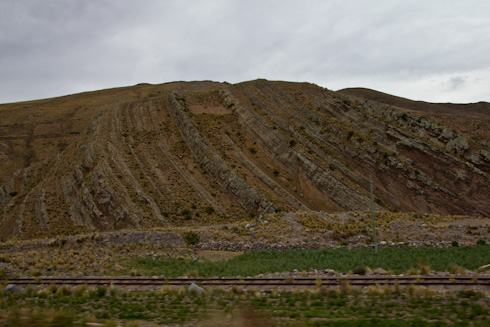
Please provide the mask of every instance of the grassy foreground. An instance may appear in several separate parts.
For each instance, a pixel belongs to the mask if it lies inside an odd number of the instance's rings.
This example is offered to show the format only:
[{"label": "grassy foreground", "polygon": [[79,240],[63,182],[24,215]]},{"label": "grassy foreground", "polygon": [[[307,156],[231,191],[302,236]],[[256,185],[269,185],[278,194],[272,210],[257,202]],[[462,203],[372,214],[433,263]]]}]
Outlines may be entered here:
[{"label": "grassy foreground", "polygon": [[145,293],[128,293],[112,290],[106,293],[103,288],[81,292],[76,290],[71,294],[66,290],[62,291],[37,293],[31,291],[18,295],[0,294],[0,324],[5,323],[9,326],[54,327],[69,326],[88,326],[88,322],[97,322],[107,326],[154,326],[161,325],[170,326],[297,326],[388,326],[392,327],[413,326],[471,326],[490,327],[489,300],[476,292],[463,292],[451,295],[428,296],[427,293],[395,293],[388,295],[349,293],[319,289],[313,292],[275,292],[268,294],[252,291],[227,292],[220,290],[209,290],[206,296],[188,295],[184,289]]},{"label": "grassy foreground", "polygon": [[311,269],[333,269],[341,272],[368,267],[373,268],[379,267],[397,274],[418,268],[422,265],[428,265],[432,270],[441,271],[452,271],[455,265],[471,270],[490,263],[490,245],[485,245],[471,247],[433,248],[422,247],[418,248],[405,247],[401,248],[381,248],[377,256],[372,248],[349,249],[345,248],[331,249],[307,250],[267,251],[251,251],[227,261],[215,262],[207,261],[203,262],[188,260],[141,258],[134,259],[126,263],[127,269],[134,269],[146,275],[159,275],[171,278],[190,274],[203,277],[220,276],[251,276],[264,273],[281,272],[290,272],[294,269],[301,271],[307,271]]}]

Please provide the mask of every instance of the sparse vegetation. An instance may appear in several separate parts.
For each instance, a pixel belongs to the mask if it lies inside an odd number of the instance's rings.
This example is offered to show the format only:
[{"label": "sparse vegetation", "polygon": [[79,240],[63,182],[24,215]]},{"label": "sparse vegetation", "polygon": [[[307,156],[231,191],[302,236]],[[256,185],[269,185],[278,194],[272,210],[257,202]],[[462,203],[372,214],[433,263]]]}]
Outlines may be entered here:
[{"label": "sparse vegetation", "polygon": [[187,209],[184,209],[180,211],[180,215],[184,217],[186,220],[190,220],[192,218],[192,214],[191,210]]},{"label": "sparse vegetation", "polygon": [[82,296],[56,294],[44,295],[29,291],[18,295],[0,294],[0,322],[10,326],[55,327],[99,323],[105,326],[144,326],[152,324],[165,325],[225,326],[319,326],[319,322],[328,321],[329,325],[338,326],[373,326],[390,327],[419,326],[423,327],[448,326],[485,326],[490,317],[489,302],[483,298],[481,293],[470,290],[452,294],[439,293],[435,290],[412,286],[395,289],[381,285],[371,286],[363,292],[347,283],[330,290],[320,284],[315,291],[275,291],[269,294],[256,290],[246,291],[236,288],[229,292],[217,289],[209,289],[206,296],[197,296],[188,293],[185,288],[176,288],[167,287],[155,292],[123,292],[117,295],[100,296],[96,290],[91,289]]},{"label": "sparse vegetation", "polygon": [[[27,103],[2,105],[0,112],[0,129],[4,131],[2,150],[7,157],[0,173],[0,181],[13,181],[0,194],[10,194],[9,203],[1,214],[13,223],[0,230],[0,239],[10,238],[15,232],[24,239],[88,232],[92,223],[110,229],[162,226],[161,217],[154,212],[159,209],[166,223],[176,226],[210,225],[249,220],[248,212],[260,216],[266,208],[280,208],[287,213],[304,206],[328,212],[357,207],[368,199],[367,186],[362,175],[376,172],[383,175],[376,182],[383,181],[385,190],[377,193],[377,203],[392,211],[397,207],[414,210],[442,207],[451,212],[459,212],[459,207],[471,207],[476,216],[489,212],[462,190],[453,190],[453,174],[442,174],[435,179],[431,162],[437,163],[454,154],[445,147],[455,133],[468,143],[468,153],[484,150],[485,136],[488,124],[482,120],[475,121],[478,135],[467,135],[458,128],[434,124],[432,114],[417,120],[414,111],[400,110],[394,106],[356,100],[311,84],[256,81],[237,86],[207,82],[182,82],[107,90]],[[483,177],[468,167],[460,175],[480,185],[485,185]],[[486,231],[469,229],[467,233],[486,240]],[[108,223],[91,222],[82,217],[100,217],[101,211]],[[341,228],[336,239],[353,238],[354,229],[343,233]],[[276,152],[282,144],[296,150],[285,155]],[[328,181],[335,170],[336,192],[331,192]],[[230,172],[244,178],[243,184],[229,181]],[[420,146],[436,146],[442,151],[417,151]],[[436,197],[432,191],[448,187],[448,191]],[[455,204],[449,194],[457,193],[461,203]],[[22,210],[22,229],[15,228]],[[273,201],[270,206],[256,206],[261,201]],[[78,212],[71,207],[74,202],[83,205]],[[261,178],[272,175],[277,185]],[[211,202],[218,213],[205,210]],[[404,149],[397,149],[397,143],[403,137]],[[57,185],[62,185],[71,192],[60,192]],[[406,200],[423,193],[418,201]],[[407,173],[391,174],[393,168]],[[54,183],[42,183],[46,177]],[[387,194],[397,194],[396,201]],[[27,113],[36,119],[25,119]],[[24,166],[30,168],[14,173]],[[463,237],[459,242],[466,245]]]}]

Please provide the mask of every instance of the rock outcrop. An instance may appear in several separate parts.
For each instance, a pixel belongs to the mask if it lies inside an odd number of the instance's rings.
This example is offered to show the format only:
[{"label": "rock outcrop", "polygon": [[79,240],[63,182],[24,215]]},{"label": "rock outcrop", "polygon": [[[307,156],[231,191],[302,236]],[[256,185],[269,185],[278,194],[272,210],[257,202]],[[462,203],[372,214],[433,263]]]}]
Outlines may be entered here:
[{"label": "rock outcrop", "polygon": [[[1,150],[9,164],[1,175],[3,183],[0,187],[0,236],[25,238],[82,232],[188,224],[219,223],[247,219],[276,211],[301,211],[316,210],[333,211],[366,210],[370,207],[369,176],[374,177],[376,210],[490,216],[490,155],[484,142],[476,143],[464,135],[420,116],[384,104],[352,98],[314,85],[258,80],[234,85],[209,82],[173,83],[96,92],[82,96],[89,103],[99,103],[97,110],[87,110],[78,125],[72,121],[82,110],[69,111],[71,101],[80,101],[81,95],[64,98],[59,110],[69,112],[59,123],[78,130],[65,132],[65,142],[54,151],[49,143],[29,142],[29,166],[10,172],[19,155]],[[0,139],[8,149],[14,144],[6,127],[1,127]],[[24,138],[45,137],[49,135],[33,132]],[[40,102],[34,105],[44,108],[47,104]],[[8,128],[14,130],[14,122]],[[60,135],[51,133],[54,139]]]}]

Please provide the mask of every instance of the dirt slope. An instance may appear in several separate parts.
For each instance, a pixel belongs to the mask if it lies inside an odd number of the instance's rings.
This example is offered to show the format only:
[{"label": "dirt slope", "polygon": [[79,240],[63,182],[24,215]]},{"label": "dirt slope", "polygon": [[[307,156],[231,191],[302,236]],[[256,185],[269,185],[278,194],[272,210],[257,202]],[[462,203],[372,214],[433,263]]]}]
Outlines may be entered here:
[{"label": "dirt slope", "polygon": [[170,83],[159,85],[145,85],[93,92],[53,99],[0,106],[0,156],[3,162],[0,174],[0,236],[4,238],[13,236],[23,238],[88,231],[175,225],[207,224],[241,220],[276,211],[329,211],[366,210],[369,206],[369,175],[373,176],[375,186],[376,210],[424,212],[438,214],[458,214],[490,216],[490,157],[486,142],[476,142],[463,132],[457,132],[409,112],[380,103],[353,98],[306,83],[275,82],[257,80],[234,85],[209,82]]}]

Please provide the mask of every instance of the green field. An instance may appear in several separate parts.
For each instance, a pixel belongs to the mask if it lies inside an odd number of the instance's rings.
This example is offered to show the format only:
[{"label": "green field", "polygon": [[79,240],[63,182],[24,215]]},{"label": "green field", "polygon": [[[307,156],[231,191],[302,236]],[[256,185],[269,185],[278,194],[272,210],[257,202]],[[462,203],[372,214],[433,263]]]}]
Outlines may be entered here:
[{"label": "green field", "polygon": [[490,263],[490,245],[485,245],[470,247],[436,248],[421,247],[417,248],[408,247],[396,248],[381,248],[377,256],[371,248],[350,249],[344,248],[332,249],[272,251],[251,251],[227,261],[217,262],[189,260],[169,259],[137,258],[126,263],[127,269],[135,269],[146,275],[158,275],[172,278],[189,274],[202,277],[221,276],[252,276],[263,273],[284,272],[290,272],[294,269],[301,271],[307,271],[311,269],[333,269],[339,272],[346,272],[368,267],[374,269],[379,267],[397,274],[418,268],[422,265],[428,265],[432,270],[441,271],[451,271],[455,264],[473,271],[483,265]]}]

